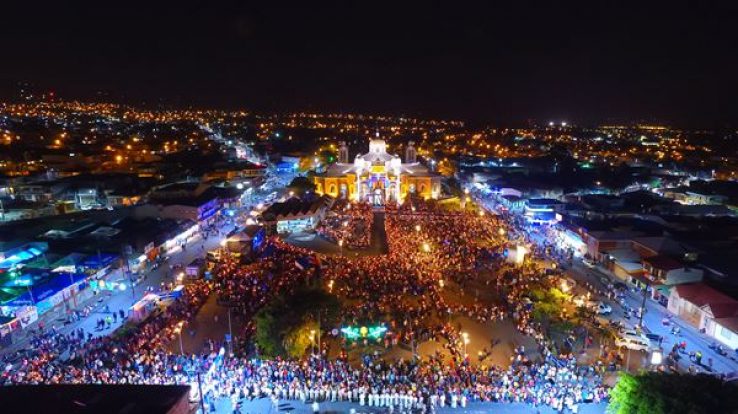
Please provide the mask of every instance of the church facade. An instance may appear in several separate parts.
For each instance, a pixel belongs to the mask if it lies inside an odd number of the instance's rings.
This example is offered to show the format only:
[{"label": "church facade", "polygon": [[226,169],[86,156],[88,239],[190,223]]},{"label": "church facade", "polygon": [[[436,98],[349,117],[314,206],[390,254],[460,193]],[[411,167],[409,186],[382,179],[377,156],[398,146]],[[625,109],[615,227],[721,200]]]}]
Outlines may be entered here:
[{"label": "church facade", "polygon": [[348,148],[344,141],[340,143],[338,162],[330,166],[325,173],[315,176],[314,181],[318,194],[358,201],[366,201],[375,205],[382,205],[390,203],[402,203],[406,197],[413,194],[426,199],[439,197],[441,190],[440,176],[430,171],[417,161],[417,153],[412,141],[407,145],[404,163],[399,156],[387,153],[385,140],[372,139],[369,144],[369,153],[357,155],[352,163],[349,162]]}]

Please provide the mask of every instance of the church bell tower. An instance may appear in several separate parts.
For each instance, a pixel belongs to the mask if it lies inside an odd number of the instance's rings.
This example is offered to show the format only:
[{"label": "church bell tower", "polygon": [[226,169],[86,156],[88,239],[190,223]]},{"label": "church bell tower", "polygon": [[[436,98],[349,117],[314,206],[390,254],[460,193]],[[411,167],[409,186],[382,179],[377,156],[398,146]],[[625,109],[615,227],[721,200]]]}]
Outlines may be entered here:
[{"label": "church bell tower", "polygon": [[414,146],[414,141],[409,141],[405,151],[405,162],[409,164],[412,163],[416,163],[417,161],[417,152]]},{"label": "church bell tower", "polygon": [[348,163],[349,161],[349,151],[345,141],[341,141],[339,147],[339,152],[338,159],[339,163]]}]

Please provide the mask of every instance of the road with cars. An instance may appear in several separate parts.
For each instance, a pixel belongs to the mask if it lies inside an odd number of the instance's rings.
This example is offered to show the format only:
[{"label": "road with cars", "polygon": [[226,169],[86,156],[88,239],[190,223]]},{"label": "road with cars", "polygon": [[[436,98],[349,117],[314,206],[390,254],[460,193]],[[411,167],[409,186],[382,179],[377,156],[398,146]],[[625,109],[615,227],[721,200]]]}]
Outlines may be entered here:
[{"label": "road with cars", "polygon": [[[573,258],[571,262],[559,263],[565,267],[567,275],[573,280],[581,284],[593,286],[592,299],[595,303],[599,302],[611,308],[611,312],[601,312],[598,319],[605,323],[620,324],[622,328],[618,345],[626,345],[634,350],[628,352],[624,351],[628,365],[645,368],[654,368],[651,362],[658,362],[658,357],[653,357],[653,352],[660,349],[664,364],[668,364],[667,356],[676,344],[685,344],[684,350],[678,352],[679,358],[672,367],[682,372],[700,372],[721,374],[732,377],[738,373],[738,354],[735,350],[723,349],[719,351],[715,340],[708,337],[675,315],[670,314],[666,307],[648,297],[644,302],[644,291],[632,285],[624,283],[615,277],[609,270],[578,258]],[[547,239],[545,233],[527,224],[525,228],[528,239],[539,246],[554,243]],[[493,198],[472,191],[476,202],[491,212],[498,212],[499,206]],[[643,306],[645,310],[642,323],[642,330],[638,329],[640,324],[640,310]],[[701,360],[697,364],[696,355],[701,354]],[[634,336],[623,333],[637,331]]]},{"label": "road with cars", "polygon": [[[23,333],[14,343],[0,351],[0,356],[6,357],[6,361],[14,361],[21,357],[23,350],[28,348],[34,333],[42,326],[47,330],[53,328],[61,333],[68,334],[74,331],[83,330],[86,336],[90,333],[93,337],[109,335],[121,326],[127,319],[119,317],[121,310],[126,316],[130,307],[144,296],[147,291],[161,292],[163,283],[176,282],[176,272],[172,269],[179,265],[186,266],[195,259],[205,257],[206,252],[219,248],[222,240],[240,224],[233,220],[241,214],[234,214],[233,218],[221,216],[211,230],[206,233],[201,230],[188,240],[186,245],[165,257],[163,263],[148,271],[132,284],[126,277],[120,282],[125,289],[103,290],[98,294],[76,304],[75,310],[79,311],[84,316],[70,322],[68,314],[62,307],[51,311],[25,329]],[[248,201],[245,196],[242,210],[247,211],[259,204],[264,205],[282,195],[284,188],[294,177],[293,173],[279,174],[268,167],[265,182],[248,196]],[[101,329],[97,324],[101,319],[107,321]]]}]

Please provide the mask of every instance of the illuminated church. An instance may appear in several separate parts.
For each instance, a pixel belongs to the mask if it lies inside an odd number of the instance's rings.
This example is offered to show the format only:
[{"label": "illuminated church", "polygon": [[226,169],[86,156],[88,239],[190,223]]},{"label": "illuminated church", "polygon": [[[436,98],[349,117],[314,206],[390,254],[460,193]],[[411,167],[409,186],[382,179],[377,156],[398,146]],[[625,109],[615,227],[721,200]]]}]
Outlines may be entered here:
[{"label": "illuminated church", "polygon": [[340,142],[338,162],[330,166],[326,172],[315,177],[316,191],[321,194],[358,201],[366,201],[375,205],[382,205],[390,203],[402,203],[407,196],[414,194],[423,198],[438,198],[441,190],[440,176],[430,171],[417,161],[417,152],[412,141],[408,145],[405,152],[405,162],[403,163],[400,157],[387,152],[385,141],[379,138],[370,140],[368,153],[357,155],[352,163],[349,162],[349,152],[345,142]]}]

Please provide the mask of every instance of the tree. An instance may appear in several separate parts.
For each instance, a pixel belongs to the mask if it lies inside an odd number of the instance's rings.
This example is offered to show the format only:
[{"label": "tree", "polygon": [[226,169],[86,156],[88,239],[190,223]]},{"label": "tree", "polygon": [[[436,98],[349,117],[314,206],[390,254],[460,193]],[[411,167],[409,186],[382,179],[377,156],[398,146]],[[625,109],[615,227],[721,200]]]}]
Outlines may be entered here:
[{"label": "tree", "polygon": [[535,319],[540,321],[553,319],[559,315],[564,307],[565,302],[571,299],[571,295],[567,294],[555,287],[552,287],[546,290],[542,289],[535,289],[531,291],[531,295],[534,305],[532,314]]},{"label": "tree", "polygon": [[276,329],[276,324],[274,319],[274,315],[270,312],[260,312],[254,317],[256,328],[255,341],[258,345],[260,354],[266,357],[273,357],[280,354],[282,350],[279,342],[272,339],[278,336]]},{"label": "tree", "polygon": [[292,358],[299,358],[306,354],[308,349],[312,347],[317,340],[312,333],[318,331],[318,326],[315,320],[309,320],[289,331],[285,336],[283,343],[284,350],[287,355]]},{"label": "tree", "polygon": [[312,170],[316,167],[315,161],[315,157],[307,156],[303,156],[299,158],[298,166],[298,170],[302,172],[306,172]]},{"label": "tree", "polygon": [[610,392],[610,403],[607,411],[612,414],[662,414],[738,413],[737,387],[710,375],[704,374],[692,375],[648,372],[635,375],[622,373],[616,385]]},{"label": "tree", "polygon": [[337,323],[340,310],[340,302],[336,297],[319,287],[304,285],[291,294],[278,296],[269,304],[258,312],[255,316],[256,333],[255,340],[259,347],[261,354],[268,357],[283,356],[298,357],[303,355],[311,344],[309,332],[314,329],[317,335],[318,317],[320,313],[321,328],[332,327]]}]

